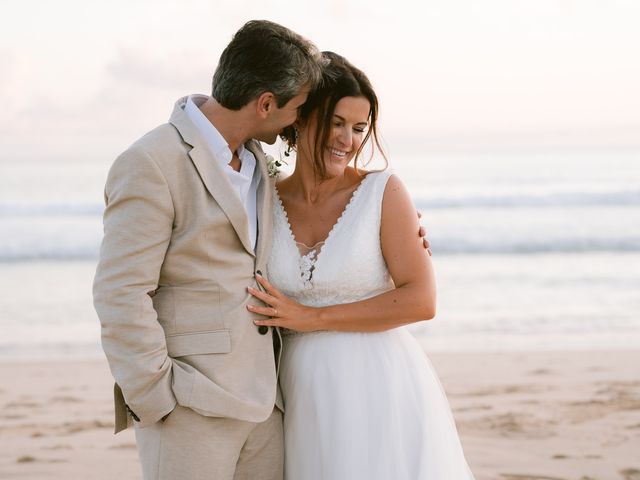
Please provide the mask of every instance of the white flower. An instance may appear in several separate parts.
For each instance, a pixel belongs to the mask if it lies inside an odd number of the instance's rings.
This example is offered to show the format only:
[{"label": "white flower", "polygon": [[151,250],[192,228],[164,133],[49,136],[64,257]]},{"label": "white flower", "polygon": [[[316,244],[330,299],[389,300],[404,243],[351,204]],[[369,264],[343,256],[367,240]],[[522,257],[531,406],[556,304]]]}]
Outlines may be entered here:
[{"label": "white flower", "polygon": [[274,159],[274,157],[270,155],[266,155],[266,158],[268,175],[273,178],[278,176],[280,172],[279,167],[283,164],[278,160]]}]

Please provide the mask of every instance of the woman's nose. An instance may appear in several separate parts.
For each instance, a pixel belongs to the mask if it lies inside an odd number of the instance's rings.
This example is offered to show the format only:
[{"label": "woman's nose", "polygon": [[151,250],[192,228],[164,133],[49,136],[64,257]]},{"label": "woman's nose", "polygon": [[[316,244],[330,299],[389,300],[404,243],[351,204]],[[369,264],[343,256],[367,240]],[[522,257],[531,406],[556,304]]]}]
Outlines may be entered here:
[{"label": "woman's nose", "polygon": [[352,143],[352,134],[350,129],[343,128],[342,130],[341,128],[339,135],[338,134],[338,139],[341,144],[346,147],[350,147]]}]

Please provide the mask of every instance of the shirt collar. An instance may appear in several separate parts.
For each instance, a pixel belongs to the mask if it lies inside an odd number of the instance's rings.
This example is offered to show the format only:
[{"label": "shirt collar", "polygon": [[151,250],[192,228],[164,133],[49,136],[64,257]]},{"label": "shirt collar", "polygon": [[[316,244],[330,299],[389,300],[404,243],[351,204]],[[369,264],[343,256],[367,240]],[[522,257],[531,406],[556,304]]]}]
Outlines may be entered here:
[{"label": "shirt collar", "polygon": [[[229,148],[228,144],[222,135],[206,117],[199,108],[209,97],[195,94],[188,96],[184,109],[185,113],[195,126],[198,131],[203,137],[213,154],[219,161],[221,165],[226,166],[232,161],[232,153]],[[244,166],[244,161],[247,156],[244,145],[240,145],[237,150],[238,156]]]}]

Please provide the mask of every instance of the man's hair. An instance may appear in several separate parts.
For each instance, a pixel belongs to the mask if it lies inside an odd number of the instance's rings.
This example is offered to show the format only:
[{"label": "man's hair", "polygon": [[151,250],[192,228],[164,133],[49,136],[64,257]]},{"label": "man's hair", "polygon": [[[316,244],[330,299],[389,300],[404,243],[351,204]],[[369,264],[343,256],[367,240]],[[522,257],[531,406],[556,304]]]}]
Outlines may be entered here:
[{"label": "man's hair", "polygon": [[298,34],[281,25],[266,20],[253,20],[246,23],[234,36],[223,52],[213,77],[212,88],[212,96],[224,107],[233,110],[238,110],[263,93],[270,92],[274,94],[278,107],[282,107],[305,87],[312,89],[317,87],[322,77],[322,56],[315,45]]}]

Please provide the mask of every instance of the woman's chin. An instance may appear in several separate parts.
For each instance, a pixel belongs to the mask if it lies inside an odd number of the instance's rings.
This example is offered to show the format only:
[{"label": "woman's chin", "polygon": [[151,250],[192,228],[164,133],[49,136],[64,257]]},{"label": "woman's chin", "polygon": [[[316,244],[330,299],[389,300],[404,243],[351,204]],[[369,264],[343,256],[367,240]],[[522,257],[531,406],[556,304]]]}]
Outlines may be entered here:
[{"label": "woman's chin", "polygon": [[332,178],[336,177],[343,176],[346,169],[349,163],[350,159],[338,157],[334,155],[325,156],[325,172],[327,178]]}]

